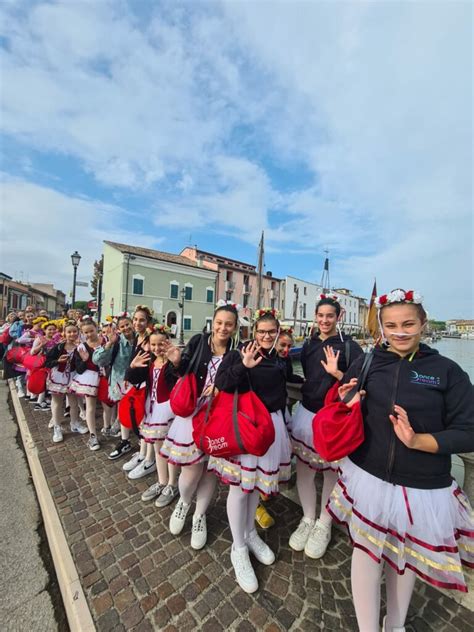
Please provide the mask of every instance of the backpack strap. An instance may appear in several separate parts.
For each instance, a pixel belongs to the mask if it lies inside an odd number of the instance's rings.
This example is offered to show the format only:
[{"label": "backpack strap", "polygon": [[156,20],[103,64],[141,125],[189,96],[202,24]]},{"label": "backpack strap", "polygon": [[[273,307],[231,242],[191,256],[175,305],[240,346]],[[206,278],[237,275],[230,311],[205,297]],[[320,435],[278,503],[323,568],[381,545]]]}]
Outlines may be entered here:
[{"label": "backpack strap", "polygon": [[359,376],[357,385],[348,392],[342,400],[343,403],[347,404],[358,391],[363,390],[366,382],[371,364],[373,360],[374,355],[373,351],[366,354],[361,368],[361,372]]},{"label": "backpack strap", "polygon": [[350,340],[346,340],[345,343],[345,354],[346,364],[346,368],[349,368],[350,363],[351,351],[351,347]]}]

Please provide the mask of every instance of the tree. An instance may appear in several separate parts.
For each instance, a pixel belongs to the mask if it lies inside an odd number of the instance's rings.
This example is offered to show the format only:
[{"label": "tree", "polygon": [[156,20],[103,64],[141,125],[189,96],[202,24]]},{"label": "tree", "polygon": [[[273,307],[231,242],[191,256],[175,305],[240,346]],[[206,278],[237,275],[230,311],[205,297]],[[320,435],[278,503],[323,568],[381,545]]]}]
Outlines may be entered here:
[{"label": "tree", "polygon": [[100,277],[103,273],[103,257],[102,257],[94,262],[94,268],[93,275],[92,279],[90,283],[92,289],[90,293],[93,298],[97,299],[97,295],[99,280]]}]

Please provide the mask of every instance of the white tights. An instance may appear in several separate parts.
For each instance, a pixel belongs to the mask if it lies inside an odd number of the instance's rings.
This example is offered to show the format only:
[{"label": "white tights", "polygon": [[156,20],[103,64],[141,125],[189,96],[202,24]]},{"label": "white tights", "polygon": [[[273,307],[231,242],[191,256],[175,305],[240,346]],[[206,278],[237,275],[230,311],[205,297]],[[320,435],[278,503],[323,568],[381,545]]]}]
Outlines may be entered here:
[{"label": "white tights", "polygon": [[211,501],[217,484],[217,480],[214,474],[207,472],[205,462],[193,465],[182,467],[178,482],[180,497],[186,504],[190,504],[195,493],[196,495],[196,502],[195,515],[204,515],[206,512]]},{"label": "white tights", "polygon": [[250,493],[243,492],[239,486],[229,485],[229,491],[227,499],[227,513],[233,540],[233,545],[235,549],[241,548],[245,545],[247,537],[255,528],[255,514],[259,501],[260,495],[257,489]]},{"label": "white tights", "polygon": [[88,429],[90,434],[96,435],[96,403],[97,397],[87,396],[85,398],[85,403],[86,421]]},{"label": "white tights", "polygon": [[115,406],[109,406],[103,402],[102,406],[103,410],[103,427],[106,428],[110,428],[112,425],[116,408]]},{"label": "white tights", "polygon": [[179,467],[171,463],[164,457],[160,455],[161,442],[158,441],[153,444],[155,455],[156,465],[157,463],[158,482],[162,485],[168,485],[176,487],[177,483],[177,479],[179,471]]},{"label": "white tights", "polygon": [[[52,393],[51,402],[51,407],[53,424],[57,426],[61,424],[63,417],[63,406],[64,394],[58,393]],[[70,418],[72,424],[79,421],[79,411],[77,397],[72,394],[68,394],[68,402],[70,409]]]},{"label": "white tights", "polygon": [[382,573],[384,569],[386,582],[387,604],[387,616],[385,624],[387,632],[391,632],[392,628],[403,628],[414,587],[416,575],[407,568],[403,575],[399,575],[389,564],[378,563],[362,550],[355,548],[352,555],[351,574],[352,594],[359,628],[360,632],[379,632],[380,626],[379,622],[380,616],[380,592]]},{"label": "white tights", "polygon": [[[303,510],[304,517],[313,520],[316,518],[316,503],[315,471],[297,459],[296,470],[297,480],[296,482],[298,493]],[[326,505],[330,495],[337,481],[338,475],[331,470],[325,470],[323,474],[323,486],[321,500],[320,519],[323,524],[330,527],[332,520],[330,515],[326,509]]]}]

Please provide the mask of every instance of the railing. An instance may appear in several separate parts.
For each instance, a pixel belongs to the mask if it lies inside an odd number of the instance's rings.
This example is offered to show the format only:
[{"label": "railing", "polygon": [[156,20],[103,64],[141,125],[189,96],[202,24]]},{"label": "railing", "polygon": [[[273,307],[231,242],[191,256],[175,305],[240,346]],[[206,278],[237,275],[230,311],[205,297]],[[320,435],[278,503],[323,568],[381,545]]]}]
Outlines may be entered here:
[{"label": "railing", "polygon": [[235,289],[235,282],[233,281],[228,281],[226,280],[224,285],[225,289],[225,291],[231,291]]}]

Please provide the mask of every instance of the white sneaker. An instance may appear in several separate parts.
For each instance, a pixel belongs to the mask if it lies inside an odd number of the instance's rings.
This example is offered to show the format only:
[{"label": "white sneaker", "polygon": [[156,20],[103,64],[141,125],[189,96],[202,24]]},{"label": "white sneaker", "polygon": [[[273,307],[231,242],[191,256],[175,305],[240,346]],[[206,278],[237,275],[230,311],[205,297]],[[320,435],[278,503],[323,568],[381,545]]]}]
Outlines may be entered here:
[{"label": "white sneaker", "polygon": [[190,507],[190,504],[186,504],[181,498],[177,504],[173,513],[170,518],[169,527],[170,532],[174,535],[180,534],[184,526],[186,517]]},{"label": "white sneaker", "polygon": [[392,627],[389,629],[386,624],[387,616],[385,615],[383,619],[383,623],[382,632],[405,632],[406,628],[404,626],[400,627]]},{"label": "white sneaker", "polygon": [[140,461],[138,465],[132,470],[128,474],[128,479],[135,480],[141,478],[156,471],[156,464],[154,461],[150,463],[145,460]]},{"label": "white sneaker", "polygon": [[129,461],[125,462],[122,467],[122,471],[129,472],[135,468],[140,462],[144,460],[144,456],[143,458],[140,456],[140,452],[136,452]]},{"label": "white sneaker", "polygon": [[254,556],[258,561],[265,565],[271,565],[275,560],[275,556],[273,552],[270,548],[260,537],[254,529],[248,536],[246,541],[248,549]]},{"label": "white sneaker", "polygon": [[250,561],[248,548],[245,546],[239,549],[231,548],[231,560],[239,586],[247,593],[254,593],[258,588],[258,582],[253,568]]},{"label": "white sneaker", "polygon": [[326,526],[318,518],[310,534],[305,546],[304,551],[307,556],[313,559],[318,559],[322,557],[326,551],[331,538],[331,526]]},{"label": "white sneaker", "polygon": [[86,425],[85,425],[79,421],[75,421],[75,422],[71,421],[70,426],[70,428],[71,432],[75,433],[84,434],[88,433],[88,429]]},{"label": "white sneaker", "polygon": [[302,551],[305,547],[312,529],[314,528],[315,521],[305,517],[303,517],[299,524],[297,528],[290,537],[289,541],[289,545],[293,550],[298,551]]},{"label": "white sneaker", "polygon": [[54,426],[54,422],[53,418],[51,418],[48,424],[48,429],[52,429]]},{"label": "white sneaker", "polygon": [[194,514],[192,522],[191,547],[196,550],[198,550],[204,547],[207,541],[207,531],[206,514],[198,515]]},{"label": "white sneaker", "polygon": [[53,426],[53,436],[52,440],[56,443],[64,441],[63,440],[63,433],[61,427],[57,425]]},{"label": "white sneaker", "polygon": [[167,485],[163,490],[155,502],[155,506],[158,508],[162,508],[170,504],[179,494],[178,487],[176,486]]},{"label": "white sneaker", "polygon": [[87,443],[88,446],[91,451],[96,451],[100,449],[100,444],[96,435],[91,433]]},{"label": "white sneaker", "polygon": [[141,500],[147,502],[155,499],[160,496],[162,492],[166,486],[157,482],[156,482],[143,492],[141,496]]}]

